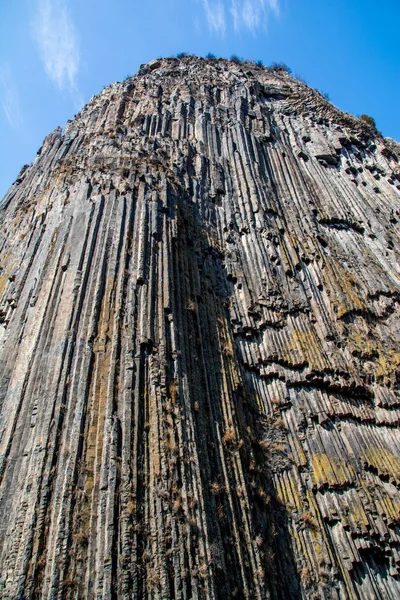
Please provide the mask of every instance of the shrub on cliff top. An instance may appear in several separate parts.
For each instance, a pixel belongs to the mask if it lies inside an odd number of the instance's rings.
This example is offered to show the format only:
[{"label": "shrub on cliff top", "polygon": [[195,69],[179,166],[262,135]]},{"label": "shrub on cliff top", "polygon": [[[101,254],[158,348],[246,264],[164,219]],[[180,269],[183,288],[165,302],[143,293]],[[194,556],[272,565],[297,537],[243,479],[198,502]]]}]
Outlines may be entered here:
[{"label": "shrub on cliff top", "polygon": [[376,129],[376,123],[374,118],[366,114],[362,114],[360,117],[360,119]]},{"label": "shrub on cliff top", "polygon": [[330,101],[330,97],[328,93],[320,90],[316,88],[316,91],[328,101]]},{"label": "shrub on cliff top", "polygon": [[282,62],[273,62],[269,67],[270,70],[275,71],[283,71],[289,74],[291,73],[291,70],[289,66]]}]

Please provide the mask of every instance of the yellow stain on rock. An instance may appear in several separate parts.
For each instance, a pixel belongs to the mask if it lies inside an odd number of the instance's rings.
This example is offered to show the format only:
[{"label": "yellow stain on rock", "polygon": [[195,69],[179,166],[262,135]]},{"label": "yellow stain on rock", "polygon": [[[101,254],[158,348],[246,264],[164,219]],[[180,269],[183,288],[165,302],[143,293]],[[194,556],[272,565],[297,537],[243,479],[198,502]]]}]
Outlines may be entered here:
[{"label": "yellow stain on rock", "polygon": [[353,466],[349,463],[337,457],[328,456],[327,454],[319,454],[317,453],[312,455],[313,476],[313,480],[316,486],[320,488],[327,486],[330,487],[341,487],[348,484],[351,484],[355,476],[355,472]]},{"label": "yellow stain on rock", "polygon": [[377,471],[378,474],[384,476],[390,476],[397,481],[400,481],[400,462],[387,448],[371,447],[363,451],[362,457],[367,463],[367,465]]},{"label": "yellow stain on rock", "polygon": [[336,313],[338,318],[340,318],[353,309],[362,310],[366,309],[365,301],[356,292],[356,281],[354,277],[344,269],[338,260],[330,256],[329,263],[327,260],[321,273],[323,278],[324,287],[326,287],[327,292],[332,304],[336,306]]}]

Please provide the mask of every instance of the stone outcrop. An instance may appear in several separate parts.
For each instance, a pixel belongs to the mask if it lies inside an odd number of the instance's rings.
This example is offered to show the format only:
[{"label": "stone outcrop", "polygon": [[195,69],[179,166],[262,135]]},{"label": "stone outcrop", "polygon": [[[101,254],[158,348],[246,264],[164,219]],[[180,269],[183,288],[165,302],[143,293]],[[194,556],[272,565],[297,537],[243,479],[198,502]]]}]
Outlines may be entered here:
[{"label": "stone outcrop", "polygon": [[337,110],[322,95],[286,73],[245,63],[187,58],[155,60],[130,79],[103,89],[67,126],[48,135],[33,164],[23,169],[0,206],[0,598],[5,599],[235,599],[396,599],[400,597],[400,380],[399,145],[383,138],[369,124]]}]

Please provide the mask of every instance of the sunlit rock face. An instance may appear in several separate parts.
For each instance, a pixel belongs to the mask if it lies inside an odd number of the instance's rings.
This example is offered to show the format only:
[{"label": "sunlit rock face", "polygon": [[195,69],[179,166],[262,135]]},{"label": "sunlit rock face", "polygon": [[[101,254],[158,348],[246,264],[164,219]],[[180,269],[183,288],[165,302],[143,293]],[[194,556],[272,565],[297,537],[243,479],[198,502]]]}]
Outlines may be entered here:
[{"label": "sunlit rock face", "polygon": [[400,391],[399,146],[362,121],[337,110],[318,93],[283,71],[272,71],[252,64],[187,57],[154,61],[129,80],[105,88],[64,128],[49,134],[32,165],[25,167],[0,205],[0,477],[0,597],[4,599],[177,600],[274,599],[398,599],[400,595]]}]

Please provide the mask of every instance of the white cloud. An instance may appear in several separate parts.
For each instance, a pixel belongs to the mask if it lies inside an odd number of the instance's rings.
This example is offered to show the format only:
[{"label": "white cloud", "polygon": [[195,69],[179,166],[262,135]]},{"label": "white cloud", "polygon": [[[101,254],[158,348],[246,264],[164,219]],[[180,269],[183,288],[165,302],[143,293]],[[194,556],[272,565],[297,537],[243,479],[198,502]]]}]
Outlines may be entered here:
[{"label": "white cloud", "polygon": [[259,26],[262,15],[261,14],[263,9],[262,5],[255,2],[251,0],[247,0],[243,3],[242,14],[242,19],[244,26],[253,31]]},{"label": "white cloud", "polygon": [[240,2],[237,0],[232,0],[231,10],[234,21],[234,26],[236,30],[243,28],[247,29],[254,33],[258,28],[267,26],[271,13],[278,17],[279,13],[279,0],[244,0]]},{"label": "white cloud", "polygon": [[278,16],[280,11],[279,5],[279,1],[277,0],[269,0],[268,2],[269,8],[270,8],[272,12],[274,12],[276,16]]},{"label": "white cloud", "polygon": [[225,11],[223,3],[219,0],[216,3],[211,0],[203,0],[203,4],[206,15],[208,26],[210,30],[220,34],[224,35],[226,28]]},{"label": "white cloud", "polygon": [[76,95],[78,91],[76,79],[79,67],[79,47],[74,25],[69,13],[66,0],[36,0],[36,15],[34,23],[34,37],[47,74],[60,90],[68,89]]},{"label": "white cloud", "polygon": [[240,11],[239,6],[239,2],[236,0],[232,0],[231,7],[231,14],[232,16],[234,29],[237,30],[239,29],[239,21],[240,17],[239,14]]},{"label": "white cloud", "polygon": [[[226,13],[231,15],[233,27],[235,31],[243,30],[248,30],[254,33],[260,28],[266,27],[271,15],[279,17],[279,0],[230,0],[230,6]],[[225,9],[224,5],[221,0],[217,2],[212,2],[212,0],[203,0],[203,3],[210,31],[220,32],[224,33],[226,28]]]},{"label": "white cloud", "polygon": [[22,113],[20,108],[19,95],[15,85],[9,65],[3,65],[0,69],[0,102],[7,119],[11,127],[16,128],[20,127],[22,124]]}]

